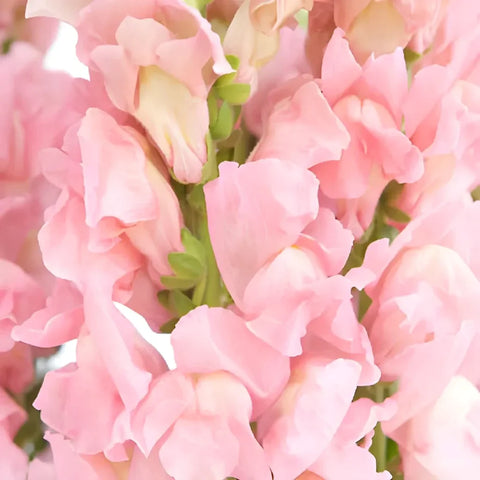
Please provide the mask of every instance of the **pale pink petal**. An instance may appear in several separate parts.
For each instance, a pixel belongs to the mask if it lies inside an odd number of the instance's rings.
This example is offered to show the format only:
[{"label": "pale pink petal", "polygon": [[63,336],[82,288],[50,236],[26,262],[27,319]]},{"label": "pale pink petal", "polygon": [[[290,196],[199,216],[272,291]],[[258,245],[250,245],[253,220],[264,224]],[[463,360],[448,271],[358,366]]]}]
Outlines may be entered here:
[{"label": "pale pink petal", "polygon": [[355,60],[351,52],[347,41],[343,38],[344,34],[341,29],[336,29],[326,49],[323,60],[321,77],[322,81],[322,90],[330,105],[334,105],[349,89],[358,79],[361,75],[362,69]]},{"label": "pale pink petal", "polygon": [[203,305],[189,313],[180,320],[172,334],[171,340],[174,350],[177,367],[180,371],[190,373],[207,373],[222,370],[230,372],[237,377],[248,389],[253,401],[253,418],[266,408],[280,392],[286,383],[289,375],[289,363],[288,358],[281,355],[250,332],[242,319],[231,311],[219,308],[209,308]]},{"label": "pale pink petal", "polygon": [[41,347],[48,347],[57,346],[78,337],[84,321],[83,310],[83,300],[79,292],[70,282],[57,280],[53,294],[47,298],[46,307],[37,311],[24,322],[13,329],[12,336],[15,340]]},{"label": "pale pink petal", "polygon": [[78,22],[78,15],[82,8],[89,4],[93,0],[73,0],[65,3],[63,0],[28,0],[27,4],[26,17],[28,18],[38,16],[51,16],[74,25]]},{"label": "pale pink petal", "polygon": [[152,449],[182,414],[194,401],[194,390],[192,382],[189,378],[175,371],[163,374],[151,384],[149,393],[136,409],[132,416],[131,426],[133,438],[139,446],[143,454],[148,457],[151,453]]},{"label": "pale pink petal", "polygon": [[218,479],[227,477],[233,470],[238,460],[239,450],[238,440],[229,429],[225,420],[217,416],[208,418],[182,417],[175,424],[171,433],[166,441],[160,448],[159,455],[166,472],[177,480],[190,480],[196,477]]},{"label": "pale pink petal", "polygon": [[260,137],[263,129],[263,115],[267,109],[265,105],[271,91],[279,85],[285,80],[296,77],[301,74],[308,73],[309,69],[305,56],[303,45],[305,41],[305,31],[301,28],[297,28],[293,30],[289,28],[282,28],[280,31],[280,43],[278,51],[273,59],[260,69],[257,88],[242,109],[242,114],[248,129],[258,137]]},{"label": "pale pink petal", "polygon": [[324,161],[335,160],[339,158],[343,149],[347,147],[351,138],[341,122],[335,115],[322,94],[318,83],[314,81],[307,81],[299,87],[296,80],[292,84],[293,88],[290,97],[283,98],[273,109],[264,125],[263,134],[249,160],[265,158],[277,158],[295,163],[307,168]]},{"label": "pale pink petal", "polygon": [[109,116],[100,110],[96,109],[89,109],[83,120],[78,133],[82,159],[85,189],[86,224],[91,227],[95,226],[103,217],[116,217],[125,224],[154,218],[157,213],[154,194],[149,184],[146,174],[146,159],[145,154],[139,144]]},{"label": "pale pink petal", "polygon": [[290,18],[302,9],[310,10],[313,5],[313,0],[254,0],[250,2],[250,16],[255,27],[262,32],[266,34],[271,34],[278,29]]},{"label": "pale pink petal", "polygon": [[313,359],[299,366],[298,376],[294,374],[291,381],[271,411],[258,421],[258,430],[266,455],[275,478],[281,480],[285,480],[294,478],[308,468],[320,455],[330,442],[347,412],[357,384],[360,368],[356,362],[340,359],[327,363]]},{"label": "pale pink petal", "polygon": [[[234,163],[221,163],[219,178],[206,185],[205,191],[210,235],[218,266],[227,287],[237,304],[241,309],[244,289],[257,270],[281,249],[294,244],[300,233],[316,216],[318,210],[317,191],[317,181],[310,172],[292,163],[273,159],[265,159],[239,166]],[[247,242],[251,246],[247,249],[243,247]],[[232,217],[232,211],[237,213]]]},{"label": "pale pink petal", "polygon": [[239,449],[237,465],[230,474],[238,478],[246,478],[267,480],[272,477],[263,450],[258,443],[249,425],[252,411],[252,403],[246,388],[232,376],[223,372],[218,372],[200,377],[196,385],[197,400],[199,412],[205,415],[221,415],[228,418],[229,427],[239,442]]}]

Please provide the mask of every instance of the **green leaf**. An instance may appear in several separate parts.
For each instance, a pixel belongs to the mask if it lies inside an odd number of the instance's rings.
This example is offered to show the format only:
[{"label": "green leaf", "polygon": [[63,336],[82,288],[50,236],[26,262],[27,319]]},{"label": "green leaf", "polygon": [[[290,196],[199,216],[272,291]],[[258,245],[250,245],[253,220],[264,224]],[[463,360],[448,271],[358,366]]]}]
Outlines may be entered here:
[{"label": "green leaf", "polygon": [[175,273],[177,277],[184,279],[197,279],[203,275],[204,271],[204,267],[196,257],[188,253],[182,252],[173,252],[168,255],[168,261],[171,267]]},{"label": "green leaf", "polygon": [[234,123],[234,113],[232,107],[227,103],[223,103],[218,112],[217,118],[214,124],[210,128],[210,132],[214,140],[224,139],[228,137],[231,133],[233,129]]},{"label": "green leaf", "polygon": [[183,278],[176,277],[172,276],[161,276],[161,282],[165,288],[171,290],[178,289],[183,290],[187,290],[194,287],[198,283],[199,279]]},{"label": "green leaf", "polygon": [[237,83],[231,83],[233,84],[222,85],[216,86],[216,91],[220,98],[232,105],[240,105],[246,102],[249,98],[251,89],[249,84]]}]

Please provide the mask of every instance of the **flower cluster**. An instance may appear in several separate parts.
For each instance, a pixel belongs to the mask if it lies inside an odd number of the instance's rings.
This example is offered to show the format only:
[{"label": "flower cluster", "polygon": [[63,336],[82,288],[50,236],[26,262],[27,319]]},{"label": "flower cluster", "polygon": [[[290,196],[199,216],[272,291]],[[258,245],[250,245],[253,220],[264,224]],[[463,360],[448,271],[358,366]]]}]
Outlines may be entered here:
[{"label": "flower cluster", "polygon": [[[477,243],[480,223],[480,3],[464,0],[33,0],[7,0],[0,7],[0,82],[3,102],[0,117],[0,474],[1,480],[447,480],[475,477],[480,470],[480,265]],[[78,32],[77,56],[89,68],[89,81],[43,69],[42,59],[60,21],[72,24]],[[170,335],[176,366],[169,369],[161,353],[140,335],[119,304],[145,317],[152,335]],[[40,358],[50,356],[69,340],[76,340],[76,362],[46,372]]]}]

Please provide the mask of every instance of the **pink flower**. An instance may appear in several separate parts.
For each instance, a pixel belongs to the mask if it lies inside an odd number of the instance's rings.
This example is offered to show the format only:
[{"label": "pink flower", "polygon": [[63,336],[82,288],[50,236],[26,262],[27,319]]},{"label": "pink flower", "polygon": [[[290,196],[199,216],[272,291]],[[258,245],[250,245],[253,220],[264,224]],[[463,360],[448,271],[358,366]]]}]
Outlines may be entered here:
[{"label": "pink flower", "polygon": [[[395,402],[389,399],[380,404],[375,403],[368,398],[361,398],[351,404],[342,422],[329,445],[322,453],[320,457],[309,467],[309,472],[314,472],[322,478],[339,478],[365,480],[390,480],[391,474],[387,471],[377,472],[376,458],[369,451],[372,441],[374,427],[377,422],[387,420],[395,413],[396,407]],[[307,474],[304,479],[310,480]],[[298,480],[304,480],[302,475]],[[312,477],[313,480],[319,477]]]},{"label": "pink flower", "polygon": [[60,147],[66,130],[81,117],[73,101],[74,95],[74,82],[67,74],[45,71],[42,67],[42,58],[38,51],[25,43],[14,44],[10,53],[0,57],[0,79],[5,98],[0,115],[0,129],[3,141],[0,146],[0,181],[23,181],[33,178],[40,173],[40,166],[36,156],[41,149],[47,147]]},{"label": "pink flower", "polygon": [[20,448],[14,444],[13,439],[21,425],[26,421],[26,414],[4,390],[0,387],[0,475],[4,478],[10,480],[24,480],[28,466],[28,459],[26,453]]},{"label": "pink flower", "polygon": [[478,40],[480,33],[478,22],[480,15],[480,9],[478,3],[473,3],[468,0],[449,0],[440,7],[440,15],[434,16],[434,28],[425,31],[427,42],[425,42],[425,34],[412,38],[411,45],[413,49],[424,54],[414,67],[416,69],[429,65],[437,64],[442,65],[450,65],[461,71],[463,75],[474,75],[478,80],[478,57],[480,53],[478,49]]},{"label": "pink flower", "polygon": [[83,297],[73,283],[63,280],[57,279],[51,294],[47,297],[45,307],[37,309],[31,316],[20,324],[16,325],[12,330],[12,338],[16,341],[20,341],[27,344],[42,347],[49,347],[58,346],[70,340],[77,338],[84,322],[83,303]]},{"label": "pink flower", "polygon": [[[126,303],[132,294],[131,288],[134,274],[142,269],[147,271],[152,291],[160,288],[159,276],[171,272],[166,256],[172,251],[181,250],[180,231],[182,221],[178,201],[168,182],[154,164],[159,161],[153,152],[144,150],[141,135],[131,128],[118,125],[112,117],[97,109],[89,109],[77,132],[77,128],[72,129],[66,139],[64,152],[52,149],[44,152],[43,164],[45,174],[50,181],[63,190],[54,206],[49,209],[46,222],[39,235],[44,261],[48,269],[57,276],[74,282],[83,292],[94,271],[99,272],[103,278],[109,278],[107,288],[111,288],[115,282],[123,278],[129,286],[126,295],[116,299]],[[155,311],[148,305],[152,325],[162,324],[169,317],[158,303]],[[59,249],[56,240],[60,234],[65,241]],[[143,283],[136,283],[137,288],[141,288]],[[145,281],[146,271],[141,276]]]},{"label": "pink flower", "polygon": [[26,274],[16,265],[0,258],[0,351],[3,352],[10,350],[14,345],[14,341],[11,336],[12,330],[15,326],[21,324],[26,320],[37,310],[43,308],[45,301],[45,294],[40,287],[33,279]]},{"label": "pink flower", "polygon": [[25,6],[26,0],[3,0],[0,6],[0,45],[4,45],[7,42],[16,41],[20,40],[29,42],[42,51],[45,52],[53,41],[57,32],[58,22],[53,19],[40,18],[36,19],[25,20]]},{"label": "pink flower", "polygon": [[250,0],[250,16],[255,27],[263,33],[270,34],[277,30],[297,13],[301,9],[311,10],[313,4],[313,0]]},{"label": "pink flower", "polygon": [[[200,181],[202,167],[206,160],[205,136],[208,131],[209,120],[206,99],[210,88],[217,77],[232,71],[224,55],[219,38],[211,29],[210,24],[193,8],[178,0],[136,2],[129,1],[96,0],[92,2],[83,2],[67,13],[69,18],[73,15],[79,34],[78,52],[80,57],[92,70],[101,72],[109,96],[116,107],[131,114],[143,124],[177,178],[186,183]],[[62,15],[57,4],[53,9],[54,14]],[[38,5],[36,12],[44,12]]]},{"label": "pink flower", "polygon": [[294,478],[308,468],[320,455],[326,449],[347,412],[355,391],[361,367],[357,363],[350,360],[337,359],[332,361],[322,358],[303,358],[295,365],[288,384],[277,401],[258,421],[258,434],[274,476],[276,479],[283,480]]},{"label": "pink flower", "polygon": [[468,197],[470,193],[480,182],[479,173],[476,160],[480,146],[480,138],[478,134],[478,127],[480,120],[480,88],[471,82],[459,80],[454,68],[434,65],[423,68],[416,74],[404,106],[406,133],[423,152],[425,159],[425,172],[418,181],[405,185],[397,201],[397,206],[412,217],[425,213],[441,204],[464,196]]},{"label": "pink flower", "polygon": [[[353,358],[362,364],[362,382],[368,384],[378,380],[378,370],[374,365],[368,338],[362,326],[358,324],[351,303],[351,282],[337,275],[345,263],[351,248],[352,236],[334,217],[328,209],[318,209],[315,179],[309,171],[293,163],[274,159],[262,159],[239,167],[234,164],[221,163],[219,178],[206,185],[205,190],[211,240],[221,274],[236,304],[236,311],[241,314],[250,331],[283,354],[290,356],[299,355],[304,347],[313,350],[320,348],[332,348],[338,356]],[[237,214],[234,220],[230,213],[234,208]],[[253,245],[257,241],[251,249],[242,248],[246,244]],[[300,339],[308,335],[303,347]],[[297,185],[303,185],[303,189],[297,193]]]},{"label": "pink flower", "polygon": [[227,54],[234,55],[240,60],[240,64],[237,75],[236,80],[240,82],[250,84],[253,92],[256,90],[258,70],[272,59],[275,55],[279,46],[279,32],[275,31],[270,34],[266,34],[255,28],[250,15],[250,0],[244,0],[237,10],[227,30],[223,43],[224,50]]},{"label": "pink flower", "polygon": [[[411,223],[394,241],[390,248],[384,240],[369,245],[363,266],[373,275],[365,290],[372,299],[372,303],[362,323],[367,328],[376,360],[382,371],[382,379],[386,381],[399,381],[398,390],[394,397],[398,404],[398,412],[392,419],[384,423],[384,431],[392,435],[403,424],[437,399],[452,377],[462,371],[474,372],[475,352],[478,347],[479,329],[478,296],[480,292],[480,284],[478,278],[478,264],[468,228],[475,228],[471,221],[479,215],[476,203],[467,208],[458,203],[440,208],[427,216],[421,217]],[[458,213],[458,218],[454,224],[441,227],[452,211]],[[476,380],[479,375],[471,373]],[[432,376],[432,365],[436,367]]]},{"label": "pink flower", "polygon": [[[132,437],[129,432],[129,414],[146,394],[152,376],[156,376],[166,370],[166,365],[155,350],[138,337],[125,318],[122,324],[118,321],[116,335],[123,337],[126,348],[121,352],[113,337],[107,342],[100,342],[94,335],[82,334],[79,339],[77,349],[77,362],[66,366],[59,370],[48,372],[34,406],[41,411],[42,420],[50,427],[71,440],[75,451],[81,454],[91,455],[104,452],[107,457],[115,461],[124,460],[126,455],[123,443]],[[112,361],[106,363],[102,349],[107,349],[110,357],[127,378],[123,379],[113,370]],[[127,383],[134,385],[137,398],[132,397],[133,388],[127,392]]]},{"label": "pink flower", "polygon": [[250,132],[254,133],[258,137],[260,137],[264,128],[264,122],[268,119],[264,112],[270,110],[270,104],[267,100],[271,91],[284,82],[301,74],[310,72],[306,59],[304,51],[305,33],[302,28],[298,27],[293,30],[289,28],[282,28],[279,33],[280,37],[280,41],[277,53],[266,65],[261,68],[258,74],[258,83],[256,91],[252,94],[242,110],[242,114]]},{"label": "pink flower", "polygon": [[128,476],[145,480],[173,480],[165,471],[156,457],[145,458],[138,448],[134,447],[130,448],[131,453],[127,459],[123,461],[113,462],[109,460],[102,454],[89,455],[79,454],[70,441],[59,434],[47,431],[44,438],[50,443],[50,451],[37,457],[30,463],[28,480],[56,480],[60,479],[79,480],[115,480]]},{"label": "pink flower", "polygon": [[361,0],[354,2],[347,0],[321,0],[315,4],[313,11],[314,15],[309,20],[309,33],[315,42],[310,42],[311,58],[314,52],[314,44],[321,58],[322,47],[329,41],[329,35],[333,31],[332,23],[343,30],[351,46],[352,51],[359,63],[364,63],[372,53],[376,56],[391,53],[398,47],[405,48],[409,43],[416,50],[420,52],[428,48],[434,37],[445,10],[444,3],[440,0],[434,0],[427,2],[420,0],[387,0],[383,1],[369,0]]},{"label": "pink flower", "polygon": [[283,389],[288,379],[289,373],[289,359],[277,351],[257,337],[248,329],[243,319],[230,310],[219,308],[209,308],[204,305],[193,310],[179,320],[173,332],[171,339],[174,351],[176,364],[179,371],[185,373],[211,373],[222,370],[229,372],[238,378],[248,390],[253,402],[253,415],[254,419],[270,405]]},{"label": "pink flower", "polygon": [[20,342],[16,342],[12,348],[5,352],[0,352],[0,387],[4,388],[9,391],[18,394],[22,393],[31,384],[35,377],[34,366],[34,351],[30,346]]},{"label": "pink flower", "polygon": [[189,480],[199,477],[220,479],[231,475],[237,478],[270,479],[270,473],[262,449],[255,439],[249,425],[252,410],[251,401],[246,389],[242,384],[230,374],[223,372],[212,373],[207,375],[185,376],[175,370],[162,376],[152,385],[148,396],[139,406],[133,417],[133,430],[137,442],[145,454],[149,455],[154,445],[159,441],[158,454],[162,464],[168,474],[179,480]]},{"label": "pink flower", "polygon": [[[318,183],[311,173],[295,164],[273,159],[265,159],[240,166],[234,163],[221,163],[219,178],[207,184],[205,190],[210,235],[217,262],[223,279],[237,306],[243,310],[245,289],[256,272],[274,255],[286,247],[293,245],[304,228],[316,217],[318,210],[318,202],[316,196]],[[250,249],[243,248],[246,242],[250,243]],[[237,212],[236,218],[231,216],[232,210]]]},{"label": "pink flower", "polygon": [[320,81],[314,80],[309,76],[305,75],[287,81],[270,93],[267,105],[263,107],[263,127],[260,139],[248,160],[254,160],[264,158],[275,158],[300,164],[307,169],[325,161],[338,160],[350,142],[350,136],[345,127],[331,109],[320,88]]},{"label": "pink flower", "polygon": [[445,480],[450,480],[458,477],[467,478],[476,473],[480,467],[480,393],[476,387],[465,378],[461,376],[454,376],[450,381],[438,399],[420,412],[398,433],[396,438],[400,444],[402,459],[402,464],[406,477]]},{"label": "pink flower", "polygon": [[361,67],[354,59],[340,29],[336,30],[327,48],[323,59],[321,84],[322,90],[334,113],[342,122],[350,135],[351,141],[339,160],[320,163],[311,169],[320,180],[320,189],[325,196],[333,200],[333,208],[337,216],[358,238],[369,225],[381,193],[390,180],[396,180],[401,183],[410,183],[419,179],[423,172],[423,162],[419,151],[401,131],[402,104],[407,93],[407,74],[402,51],[398,49],[393,53],[376,58],[372,57]]}]

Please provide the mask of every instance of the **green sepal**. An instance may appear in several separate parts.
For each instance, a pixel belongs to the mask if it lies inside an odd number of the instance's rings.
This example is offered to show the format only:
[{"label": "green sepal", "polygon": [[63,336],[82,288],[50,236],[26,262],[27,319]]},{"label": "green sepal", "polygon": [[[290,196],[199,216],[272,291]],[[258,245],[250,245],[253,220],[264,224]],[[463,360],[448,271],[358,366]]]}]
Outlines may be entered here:
[{"label": "green sepal", "polygon": [[[179,290],[163,290],[157,293],[157,297],[160,303],[174,316],[173,320],[177,321],[177,319],[183,316],[196,307],[196,306],[189,297]],[[167,322],[171,324],[171,321]]]},{"label": "green sepal", "polygon": [[234,112],[231,106],[227,103],[223,103],[218,112],[217,118],[214,124],[210,128],[210,132],[213,140],[226,139],[231,133],[233,129],[234,123]]},{"label": "green sepal", "polygon": [[191,310],[195,308],[194,304],[190,298],[179,290],[171,290],[169,296],[169,300],[173,310],[175,310],[177,316],[181,317],[187,314]]},{"label": "green sepal", "polygon": [[167,289],[171,290],[178,289],[183,290],[187,290],[194,287],[198,283],[199,279],[197,278],[191,279],[193,278],[181,278],[173,276],[162,276],[160,280],[163,286]]},{"label": "green sepal", "polygon": [[396,222],[401,223],[407,223],[411,220],[410,216],[401,210],[397,208],[390,205],[384,205],[383,210],[387,217]]},{"label": "green sepal", "polygon": [[192,235],[190,231],[186,228],[182,228],[181,233],[181,240],[186,252],[197,259],[203,265],[205,265],[205,250],[202,242]]},{"label": "green sepal", "polygon": [[168,290],[162,290],[157,293],[157,298],[160,304],[166,308],[168,310],[170,310],[170,304],[169,297],[170,291]]},{"label": "green sepal", "polygon": [[212,91],[207,98],[207,103],[209,114],[209,125],[211,125],[215,124],[216,120],[217,120],[219,107],[218,106],[218,100],[216,96]]},{"label": "green sepal", "polygon": [[232,84],[236,77],[238,69],[240,65],[240,60],[237,56],[233,55],[226,55],[226,58],[233,70],[235,70],[234,72],[228,73],[221,76],[215,81],[214,86],[215,87]]},{"label": "green sepal", "polygon": [[10,37],[5,40],[4,41],[1,46],[1,54],[6,55],[4,54],[8,54],[14,41],[14,37]]},{"label": "green sepal", "polygon": [[304,9],[300,9],[294,16],[297,21],[298,25],[304,30],[307,30],[308,28],[309,14],[308,10]]},{"label": "green sepal", "polygon": [[212,0],[185,0],[186,3],[190,6],[198,10],[202,13],[205,9],[206,7]]},{"label": "green sepal", "polygon": [[204,272],[204,267],[196,257],[188,253],[184,252],[173,252],[168,255],[168,261],[172,269],[177,277],[187,279],[198,279]]},{"label": "green sepal", "polygon": [[480,186],[477,186],[473,191],[472,189],[471,196],[474,201],[476,201],[480,200]]},{"label": "green sepal", "polygon": [[223,85],[218,85],[215,89],[218,96],[227,102],[232,105],[241,105],[245,103],[248,99],[250,95],[251,88],[249,84],[239,83],[233,83],[229,84]]},{"label": "green sepal", "polygon": [[361,322],[371,304],[372,304],[372,299],[368,296],[364,290],[361,290],[358,295],[358,320]]},{"label": "green sepal", "polygon": [[396,202],[400,196],[403,190],[404,184],[399,183],[395,180],[391,180],[387,185],[381,195],[380,200],[380,204],[392,204]]},{"label": "green sepal", "polygon": [[235,55],[229,54],[225,56],[227,60],[230,65],[234,70],[238,70],[238,69],[240,65],[240,58]]},{"label": "green sepal", "polygon": [[217,165],[215,146],[210,133],[207,133],[206,137],[207,155],[207,161],[204,165],[202,171],[202,177],[200,183],[203,184],[218,177],[219,174],[218,169],[218,163]]},{"label": "green sepal", "polygon": [[415,51],[407,47],[408,48],[404,48],[403,52],[404,54],[404,58],[407,65],[408,66],[412,65],[414,63],[422,57],[422,54]]},{"label": "green sepal", "polygon": [[232,84],[236,78],[237,72],[230,72],[232,73],[225,74],[221,76],[215,81],[214,86],[216,88],[221,86],[228,85]]}]

